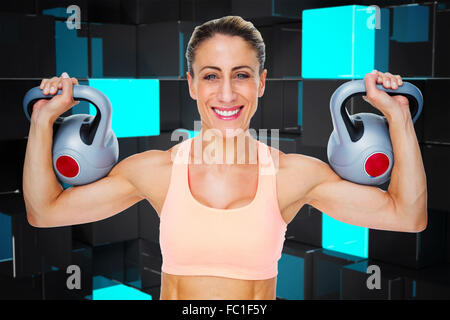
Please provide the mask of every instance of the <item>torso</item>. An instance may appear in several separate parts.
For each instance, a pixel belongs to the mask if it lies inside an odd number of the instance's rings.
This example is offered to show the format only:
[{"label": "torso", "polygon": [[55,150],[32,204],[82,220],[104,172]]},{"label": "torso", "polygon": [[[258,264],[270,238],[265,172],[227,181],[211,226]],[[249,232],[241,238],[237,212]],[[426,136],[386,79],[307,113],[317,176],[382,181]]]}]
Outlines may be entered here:
[{"label": "torso", "polygon": [[[219,170],[211,171],[201,165],[189,164],[189,184],[190,190],[195,199],[206,206],[215,208],[226,209],[239,208],[251,203],[256,193],[258,182],[258,164],[241,165],[230,168],[225,171]],[[243,299],[247,300],[254,299],[276,299],[276,277],[264,280],[243,280],[209,276],[181,276],[168,274],[163,272],[161,282],[161,299],[192,299],[196,300],[211,299]],[[283,164],[286,155],[273,148],[279,156],[279,167],[276,174],[278,203],[282,217],[287,224],[306,202],[302,199],[293,202],[288,181],[291,176]],[[157,180],[157,191],[142,192],[148,195],[147,200],[152,204],[159,217],[169,188],[172,165],[170,153],[176,151],[178,145],[167,151],[161,151],[160,156],[165,159],[158,170],[158,177],[152,176],[152,181]],[[145,189],[144,184],[145,174],[138,186],[141,190]],[[305,183],[305,194],[309,188]],[[245,185],[241,181],[246,181]]]}]

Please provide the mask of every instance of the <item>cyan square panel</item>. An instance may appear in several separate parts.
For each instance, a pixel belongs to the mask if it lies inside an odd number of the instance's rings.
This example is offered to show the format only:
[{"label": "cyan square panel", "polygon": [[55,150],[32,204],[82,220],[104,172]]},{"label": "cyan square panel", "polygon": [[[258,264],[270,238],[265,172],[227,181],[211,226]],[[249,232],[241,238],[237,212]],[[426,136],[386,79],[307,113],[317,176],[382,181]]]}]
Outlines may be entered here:
[{"label": "cyan square panel", "polygon": [[278,297],[290,300],[304,300],[304,259],[299,257],[294,256],[287,254],[282,254],[282,256],[278,263],[278,269],[277,284],[276,293],[277,297]]},{"label": "cyan square panel", "polygon": [[302,14],[302,78],[363,78],[365,74],[373,70],[375,61],[375,31],[374,20],[376,12],[374,7],[352,5],[348,6],[304,10]]},{"label": "cyan square panel", "polygon": [[322,246],[323,248],[365,258],[368,258],[368,228],[360,227],[344,223],[330,217],[323,213],[322,218]]},{"label": "cyan square panel", "polygon": [[[160,134],[159,87],[159,80],[155,79],[88,79],[89,86],[96,88],[105,94],[111,102],[112,106],[112,128],[115,134],[118,138],[127,137],[150,136],[155,136]],[[94,106],[90,104],[89,114],[96,115],[96,110]]]},{"label": "cyan square panel", "polygon": [[94,285],[94,289],[92,293],[92,300],[152,300],[152,296],[145,293],[137,289],[128,286],[118,282],[106,278],[102,276],[97,276],[93,278]]}]

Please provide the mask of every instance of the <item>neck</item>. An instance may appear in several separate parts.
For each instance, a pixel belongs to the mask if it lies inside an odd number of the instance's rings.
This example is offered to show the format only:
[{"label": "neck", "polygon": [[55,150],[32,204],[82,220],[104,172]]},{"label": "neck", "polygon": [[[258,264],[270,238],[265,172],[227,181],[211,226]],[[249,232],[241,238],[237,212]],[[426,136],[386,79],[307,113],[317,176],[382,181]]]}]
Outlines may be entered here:
[{"label": "neck", "polygon": [[194,164],[213,165],[217,165],[222,164],[226,165],[251,164],[257,164],[257,141],[250,134],[248,129],[244,131],[242,130],[237,134],[227,136],[222,134],[219,130],[215,129],[209,130],[205,130],[202,128],[198,135],[193,140],[192,159]]}]

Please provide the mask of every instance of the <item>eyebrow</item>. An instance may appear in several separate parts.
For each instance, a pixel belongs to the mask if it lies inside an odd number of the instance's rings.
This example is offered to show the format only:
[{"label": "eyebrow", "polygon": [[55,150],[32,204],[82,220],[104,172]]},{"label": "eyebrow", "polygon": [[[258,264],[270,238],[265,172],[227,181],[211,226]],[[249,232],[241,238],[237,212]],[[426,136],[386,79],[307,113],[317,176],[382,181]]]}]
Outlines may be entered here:
[{"label": "eyebrow", "polygon": [[[251,66],[244,65],[240,65],[242,66],[237,66],[232,68],[232,71],[234,71],[238,69],[244,68],[248,68],[249,69],[253,72],[254,72],[253,68],[249,67]],[[214,69],[220,71],[222,70],[219,67],[215,66],[205,66],[201,68],[199,72],[200,72],[204,69],[209,68]]]}]

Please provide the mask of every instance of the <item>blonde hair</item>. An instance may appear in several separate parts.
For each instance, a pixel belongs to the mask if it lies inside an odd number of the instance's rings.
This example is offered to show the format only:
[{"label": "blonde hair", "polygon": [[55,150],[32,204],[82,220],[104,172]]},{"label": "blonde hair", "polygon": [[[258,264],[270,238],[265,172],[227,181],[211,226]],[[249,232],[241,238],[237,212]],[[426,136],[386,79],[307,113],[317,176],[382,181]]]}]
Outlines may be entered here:
[{"label": "blonde hair", "polygon": [[256,52],[260,67],[259,69],[260,75],[264,69],[265,55],[265,45],[262,37],[260,33],[251,22],[245,20],[238,16],[226,16],[221,18],[208,21],[201,25],[196,27],[195,28],[188,44],[185,56],[187,60],[188,71],[193,78],[194,75],[192,67],[194,60],[196,50],[201,43],[217,34],[234,36],[238,36],[245,40]]}]

